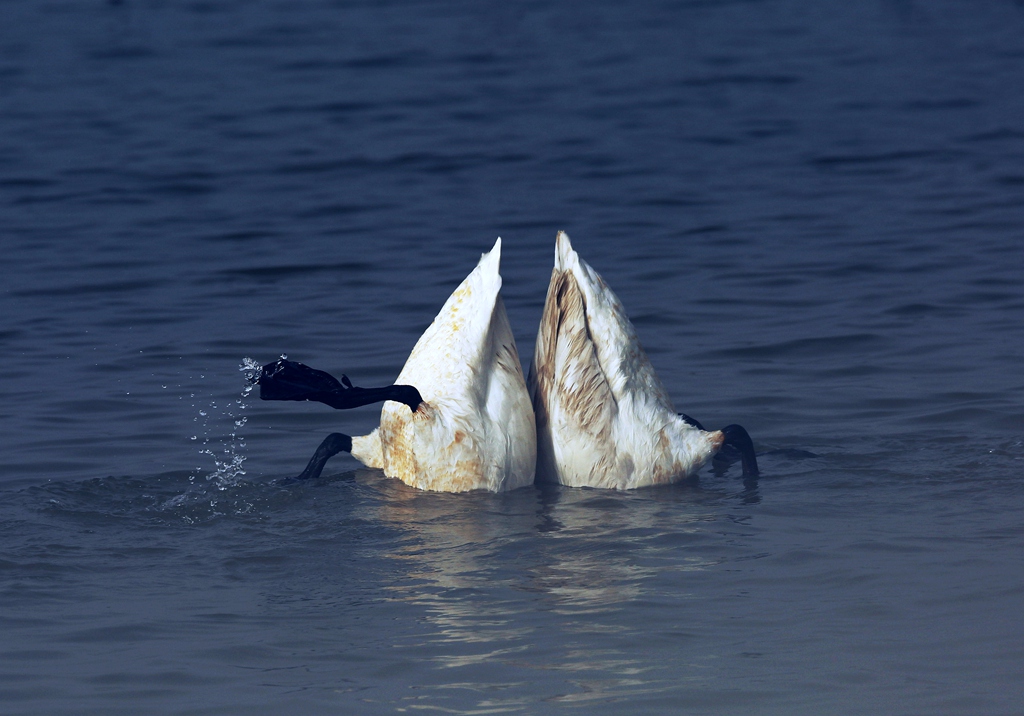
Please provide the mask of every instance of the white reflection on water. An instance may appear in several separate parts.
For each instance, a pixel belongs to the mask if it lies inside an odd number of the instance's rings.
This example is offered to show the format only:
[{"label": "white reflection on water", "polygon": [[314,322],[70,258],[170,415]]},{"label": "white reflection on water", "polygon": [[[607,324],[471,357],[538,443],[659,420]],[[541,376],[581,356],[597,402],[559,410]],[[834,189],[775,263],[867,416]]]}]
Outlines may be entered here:
[{"label": "white reflection on water", "polygon": [[[395,602],[420,607],[429,628],[401,647],[420,652],[439,669],[455,671],[448,676],[437,674],[439,689],[469,684],[488,692],[501,687],[494,679],[545,674],[556,681],[549,688],[548,700],[574,702],[662,691],[680,686],[681,674],[667,674],[666,654],[646,649],[651,622],[638,622],[635,615],[643,609],[675,615],[689,595],[676,589],[680,580],[665,577],[705,570],[721,562],[721,557],[703,553],[702,546],[721,540],[712,528],[721,521],[719,496],[692,485],[627,493],[611,493],[566,488],[526,489],[503,495],[484,494],[450,495],[419,492],[373,471],[361,471],[356,478],[379,491],[374,518],[405,536],[386,558],[401,565],[404,577],[385,587]],[[474,707],[497,712],[522,708],[521,700],[506,703],[489,700]]]}]

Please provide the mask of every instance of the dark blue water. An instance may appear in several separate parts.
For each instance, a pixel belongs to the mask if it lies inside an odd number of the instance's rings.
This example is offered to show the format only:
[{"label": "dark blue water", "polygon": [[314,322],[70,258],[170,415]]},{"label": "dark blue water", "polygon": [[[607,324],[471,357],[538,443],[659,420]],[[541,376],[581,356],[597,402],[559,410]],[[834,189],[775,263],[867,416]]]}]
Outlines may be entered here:
[{"label": "dark blue water", "polygon": [[[0,1],[0,348],[0,711],[12,714],[204,714],[357,713],[1018,714],[1024,711],[1024,532],[1024,91],[1024,6],[1011,0],[701,1],[630,3],[272,2]],[[505,494],[423,494],[338,456],[317,483],[280,488],[273,480],[297,473],[325,432],[372,430],[378,412],[261,402],[244,393],[243,358],[266,362],[282,354],[370,385],[390,382],[446,297],[500,234],[505,299],[522,356],[531,352],[559,228],[620,295],[677,407],[712,427],[739,421],[755,436],[764,477],[744,483],[737,468],[708,467],[693,483],[627,493],[534,487]]]}]

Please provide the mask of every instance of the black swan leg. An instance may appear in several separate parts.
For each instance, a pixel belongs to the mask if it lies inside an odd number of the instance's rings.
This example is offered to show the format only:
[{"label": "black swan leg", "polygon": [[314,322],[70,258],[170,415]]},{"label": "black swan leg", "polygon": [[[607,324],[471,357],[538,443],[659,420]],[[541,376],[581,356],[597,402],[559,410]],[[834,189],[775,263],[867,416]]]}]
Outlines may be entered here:
[{"label": "black swan leg", "polygon": [[[739,453],[742,463],[743,477],[750,478],[755,478],[759,476],[759,470],[752,440],[746,430],[738,424],[733,424],[727,426],[720,431],[725,435],[722,446],[734,449]],[[684,422],[700,430],[706,431],[702,424],[690,416],[680,413],[679,415]]]},{"label": "black swan leg", "polygon": [[730,446],[738,450],[741,456],[743,473],[743,477],[750,478],[755,478],[759,476],[759,470],[752,440],[746,430],[741,425],[734,424],[724,427],[721,431],[725,436],[723,446]]},{"label": "black swan leg", "polygon": [[340,452],[351,452],[353,442],[349,436],[339,433],[331,433],[321,443],[301,474],[286,482],[314,479],[318,478],[321,474],[327,461],[332,457]]},{"label": "black swan leg", "polygon": [[418,391],[414,386],[394,385],[377,388],[362,388],[354,386],[344,374],[340,381],[324,371],[317,370],[297,362],[281,359],[265,366],[249,380],[260,386],[260,396],[261,400],[308,401],[320,402],[337,409],[348,409],[389,400],[405,403],[414,412],[423,401]]},{"label": "black swan leg", "polygon": [[[343,375],[340,381],[326,372],[314,369],[300,363],[281,358],[273,363],[267,364],[248,378],[250,382],[259,385],[261,400],[302,401],[320,402],[336,409],[349,409],[384,401],[394,401],[406,404],[414,413],[423,402],[419,392],[414,386],[394,385],[377,388],[362,388],[353,386],[350,380]],[[339,433],[332,433],[324,439],[301,474],[295,478],[285,479],[284,483],[319,478],[327,461],[339,452],[351,452],[353,442],[349,436]]]}]

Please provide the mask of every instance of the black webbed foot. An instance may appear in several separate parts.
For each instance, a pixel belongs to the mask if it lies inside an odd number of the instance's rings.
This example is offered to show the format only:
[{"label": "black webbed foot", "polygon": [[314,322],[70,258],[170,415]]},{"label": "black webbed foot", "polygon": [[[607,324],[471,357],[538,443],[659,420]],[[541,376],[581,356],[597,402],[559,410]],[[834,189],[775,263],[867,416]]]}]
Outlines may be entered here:
[{"label": "black webbed foot", "polygon": [[[728,458],[737,454],[742,462],[743,478],[755,478],[759,476],[759,470],[752,440],[746,430],[741,425],[733,424],[721,429],[725,437],[719,455]],[[702,424],[690,416],[680,413],[679,415],[684,422],[700,430],[706,431]]]},{"label": "black webbed foot", "polygon": [[731,447],[736,449],[741,457],[743,473],[744,478],[755,478],[759,476],[759,470],[752,440],[746,430],[741,425],[733,424],[720,429],[725,436],[723,447]]},{"label": "black webbed foot", "polygon": [[418,391],[414,386],[395,385],[378,388],[361,388],[353,386],[347,376],[342,375],[341,382],[325,371],[316,370],[300,363],[282,358],[277,361],[266,365],[250,380],[260,386],[260,398],[264,400],[308,401],[320,402],[337,409],[349,409],[373,403],[391,400],[407,404],[414,412],[423,401]]}]

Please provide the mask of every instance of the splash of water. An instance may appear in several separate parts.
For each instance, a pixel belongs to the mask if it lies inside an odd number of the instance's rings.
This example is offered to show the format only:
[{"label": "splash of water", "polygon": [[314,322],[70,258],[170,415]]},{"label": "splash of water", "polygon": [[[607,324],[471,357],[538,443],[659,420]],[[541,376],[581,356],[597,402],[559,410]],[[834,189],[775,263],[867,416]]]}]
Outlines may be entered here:
[{"label": "splash of water", "polygon": [[[260,365],[251,358],[245,357],[238,369],[246,375],[246,384],[239,397],[227,406],[218,406],[217,401],[212,401],[208,408],[200,408],[194,421],[200,424],[201,430],[191,437],[193,441],[201,441],[200,454],[207,455],[213,459],[214,469],[204,476],[206,482],[219,490],[225,490],[236,485],[246,474],[243,465],[246,459],[243,453],[246,446],[242,431],[248,419],[243,413],[247,408],[246,400],[255,386],[254,379],[260,369]],[[220,438],[219,450],[214,447],[211,435],[211,420],[217,425],[224,416],[233,422],[229,435]],[[203,469],[201,465],[192,477],[193,482],[201,473]]]},{"label": "splash of water", "polygon": [[[213,459],[213,469],[209,470],[200,464],[189,477],[190,487],[184,492],[174,496],[162,503],[161,508],[173,510],[187,509],[191,511],[202,505],[213,516],[230,513],[243,514],[253,511],[253,504],[236,493],[223,496],[219,493],[245,486],[244,452],[246,445],[243,429],[248,421],[243,412],[248,408],[246,401],[254,386],[249,379],[237,399],[221,406],[215,400],[206,405],[196,400],[196,393],[190,394],[198,414],[193,419],[198,429],[190,439],[200,443],[199,453]],[[247,357],[238,368],[247,376],[257,375],[260,367],[255,361]],[[229,434],[216,434],[225,417],[232,422]],[[195,515],[183,512],[182,519],[189,523],[195,522]]]},{"label": "splash of water", "polygon": [[239,367],[239,371],[244,373],[246,381],[246,385],[242,392],[242,399],[248,397],[257,384],[257,382],[262,370],[261,364],[249,357],[245,357]]}]

